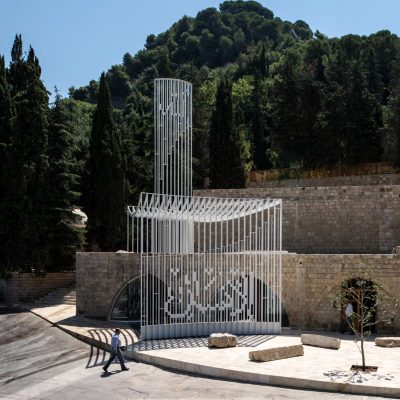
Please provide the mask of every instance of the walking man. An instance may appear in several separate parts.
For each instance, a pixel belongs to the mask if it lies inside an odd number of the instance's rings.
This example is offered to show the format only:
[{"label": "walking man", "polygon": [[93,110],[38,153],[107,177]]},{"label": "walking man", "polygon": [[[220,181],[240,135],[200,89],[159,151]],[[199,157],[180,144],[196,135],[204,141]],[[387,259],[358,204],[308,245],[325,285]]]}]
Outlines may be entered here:
[{"label": "walking man", "polygon": [[112,337],[111,343],[112,351],[109,359],[105,366],[103,366],[103,370],[106,372],[111,363],[115,360],[117,356],[121,367],[121,371],[126,371],[130,369],[125,366],[125,364],[124,359],[121,350],[121,341],[119,337],[120,331],[121,330],[117,328],[114,333]]}]

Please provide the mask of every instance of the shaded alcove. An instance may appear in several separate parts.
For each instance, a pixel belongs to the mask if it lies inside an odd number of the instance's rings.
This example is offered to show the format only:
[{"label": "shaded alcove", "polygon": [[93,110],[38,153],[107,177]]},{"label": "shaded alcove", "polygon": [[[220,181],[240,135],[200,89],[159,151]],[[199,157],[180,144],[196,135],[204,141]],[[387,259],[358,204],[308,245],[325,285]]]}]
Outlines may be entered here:
[{"label": "shaded alcove", "polygon": [[[141,278],[137,277],[126,284],[119,293],[113,305],[110,317],[111,320],[114,320],[130,322],[140,322],[141,318]],[[166,288],[164,282],[153,275],[149,274],[143,279],[143,287],[147,288],[146,298],[147,296],[146,308],[143,312],[143,314],[148,314],[148,320],[153,324],[164,324],[164,303],[163,301]],[[151,282],[151,285],[147,284]]]},{"label": "shaded alcove", "polygon": [[[352,288],[353,294],[348,300],[352,305],[354,312],[358,315],[360,315],[361,308],[361,304],[360,291],[363,290],[368,294],[367,298],[364,298],[363,305],[364,303],[365,307],[372,310],[370,323],[372,323],[371,329],[371,333],[376,333],[376,327],[375,323],[376,319],[376,295],[377,295],[374,283],[370,281],[365,282],[365,285],[360,286],[359,282],[363,282],[366,280],[363,278],[353,278],[345,282],[343,288]],[[355,325],[358,331],[361,329],[360,322],[356,315]],[[345,313],[343,309],[342,316],[342,324],[345,317]]]}]

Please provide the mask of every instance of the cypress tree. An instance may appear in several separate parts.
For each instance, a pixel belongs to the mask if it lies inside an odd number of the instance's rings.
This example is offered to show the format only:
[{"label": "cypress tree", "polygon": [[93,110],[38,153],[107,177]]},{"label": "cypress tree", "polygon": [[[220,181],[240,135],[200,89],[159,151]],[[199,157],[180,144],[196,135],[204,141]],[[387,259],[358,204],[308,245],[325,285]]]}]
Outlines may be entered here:
[{"label": "cypress tree", "polygon": [[[0,242],[5,244],[4,227],[1,220],[2,215],[5,211],[5,195],[7,192],[7,162],[8,153],[11,147],[12,129],[12,120],[14,116],[14,108],[10,93],[10,88],[6,78],[6,71],[4,58],[2,55],[0,58]],[[5,251],[4,246],[0,246],[0,270],[5,268]]]},{"label": "cypress tree", "polygon": [[255,168],[260,170],[267,169],[269,166],[266,153],[267,149],[267,132],[262,103],[263,96],[262,89],[262,79],[260,73],[256,71],[254,83],[253,96],[253,106],[251,120],[251,125],[254,141],[254,160]]},{"label": "cypress tree", "polygon": [[87,173],[83,190],[85,211],[88,217],[88,241],[91,246],[97,246],[104,251],[112,251],[117,250],[123,239],[125,230],[124,225],[125,214],[124,205],[125,187],[123,165],[121,154],[121,141],[119,133],[115,128],[112,116],[111,98],[104,72],[100,79],[97,107],[94,116],[89,148],[89,158],[87,162]]},{"label": "cypress tree", "polygon": [[212,188],[243,188],[245,185],[245,174],[242,156],[242,148],[240,136],[235,126],[232,103],[232,84],[223,78],[218,86],[216,98],[216,106],[211,118],[210,133],[210,179]]},{"label": "cypress tree", "polygon": [[1,213],[2,234],[6,237],[4,245],[6,258],[8,266],[18,270],[43,269],[48,263],[48,223],[48,189],[46,180],[48,171],[47,147],[48,143],[47,133],[48,125],[48,97],[47,92],[40,78],[40,69],[39,62],[31,47],[26,60],[22,58],[22,43],[20,35],[14,43],[9,74],[16,111],[15,121],[12,132],[12,137],[5,168],[7,172],[7,180],[5,184],[7,191]]},{"label": "cypress tree", "polygon": [[75,217],[73,209],[77,202],[79,195],[75,190],[78,184],[78,176],[74,174],[73,152],[75,148],[75,139],[71,132],[72,128],[68,122],[68,115],[59,95],[57,93],[54,107],[51,111],[50,115],[49,136],[49,160],[50,168],[49,175],[50,199],[49,218],[51,227],[49,236],[50,238],[50,256],[48,269],[53,271],[69,269],[73,266],[76,249],[80,247],[83,243],[83,229],[75,225]]}]

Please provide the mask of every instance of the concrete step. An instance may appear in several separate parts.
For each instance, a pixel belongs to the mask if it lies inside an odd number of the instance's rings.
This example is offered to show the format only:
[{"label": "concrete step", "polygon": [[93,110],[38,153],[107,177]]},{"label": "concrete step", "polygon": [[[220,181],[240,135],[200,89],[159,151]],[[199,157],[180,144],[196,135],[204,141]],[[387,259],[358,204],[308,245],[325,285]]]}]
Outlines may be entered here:
[{"label": "concrete step", "polygon": [[61,304],[74,305],[76,304],[76,291],[74,286],[63,288],[58,288],[43,296],[34,303],[44,305],[57,305]]},{"label": "concrete step", "polygon": [[50,294],[48,295],[43,297],[43,298],[54,299],[61,299],[66,298],[64,299],[72,298],[76,298],[76,295],[66,294],[67,295],[59,294]]}]

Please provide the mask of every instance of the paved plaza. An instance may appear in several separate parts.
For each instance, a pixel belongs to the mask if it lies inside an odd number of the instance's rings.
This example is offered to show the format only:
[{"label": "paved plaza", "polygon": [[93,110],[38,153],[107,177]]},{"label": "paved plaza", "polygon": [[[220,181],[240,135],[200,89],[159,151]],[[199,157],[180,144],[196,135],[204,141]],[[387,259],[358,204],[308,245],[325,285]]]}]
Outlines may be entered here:
[{"label": "paved plaza", "polygon": [[[304,346],[304,356],[265,363],[251,362],[248,356],[249,351],[300,343],[299,332],[287,331],[281,336],[268,335],[246,336],[239,337],[238,347],[227,349],[208,349],[205,338],[170,339],[139,342],[136,330],[126,325],[90,320],[74,316],[75,306],[60,305],[51,307],[32,307],[32,312],[52,322],[55,326],[29,312],[2,315],[1,332],[2,347],[7,346],[2,352],[0,382],[7,383],[6,388],[15,387],[14,381],[27,379],[43,388],[35,377],[38,373],[46,375],[46,367],[38,372],[34,360],[43,360],[48,365],[47,354],[53,357],[56,368],[66,363],[74,369],[66,375],[75,374],[83,386],[97,385],[96,380],[101,372],[100,368],[109,354],[100,349],[109,345],[113,328],[118,326],[123,329],[122,340],[128,345],[127,358],[143,361],[139,363],[132,362],[132,372],[136,377],[139,370],[144,374],[162,374],[156,385],[163,384],[162,379],[182,381],[186,384],[176,383],[183,390],[182,395],[191,388],[186,397],[206,397],[207,389],[200,384],[210,378],[219,378],[212,385],[220,386],[222,391],[216,398],[223,398],[225,388],[227,399],[230,387],[233,393],[240,393],[246,386],[253,389],[255,398],[258,394],[279,395],[281,389],[265,386],[262,390],[258,384],[325,391],[324,396],[339,398],[339,392],[398,397],[400,388],[400,348],[382,348],[375,346],[372,340],[366,343],[367,364],[380,366],[375,373],[354,373],[350,371],[351,364],[360,364],[360,354],[351,336],[336,334],[342,341],[340,350],[333,350]],[[118,377],[111,380],[128,381],[136,391],[143,383],[133,385],[126,375],[117,373]],[[85,344],[71,336],[79,337],[91,345]],[[24,353],[21,358],[15,356],[15,351]],[[42,349],[40,356],[30,353]],[[177,373],[168,372],[153,366],[158,366]],[[169,386],[164,397],[170,397]],[[154,392],[155,399],[163,394]],[[11,346],[8,341],[19,340]],[[63,333],[57,326],[71,334]],[[18,372],[21,363],[23,372]],[[9,371],[14,371],[10,380]],[[197,383],[200,392],[196,393]],[[329,391],[338,392],[329,395]],[[31,323],[35,328],[30,330]],[[292,398],[303,398],[299,395]]]},{"label": "paved plaza", "polygon": [[129,372],[119,372],[119,365],[115,364],[110,367],[110,374],[103,374],[101,367],[108,354],[102,351],[98,352],[90,346],[74,338],[40,318],[28,312],[16,313],[4,307],[0,307],[0,398],[9,400],[52,399],[137,399],[256,399],[260,398],[278,400],[289,399],[363,399],[367,397],[313,391],[289,389],[269,386],[249,384],[199,377],[188,374],[175,373],[142,363],[128,362]]}]

